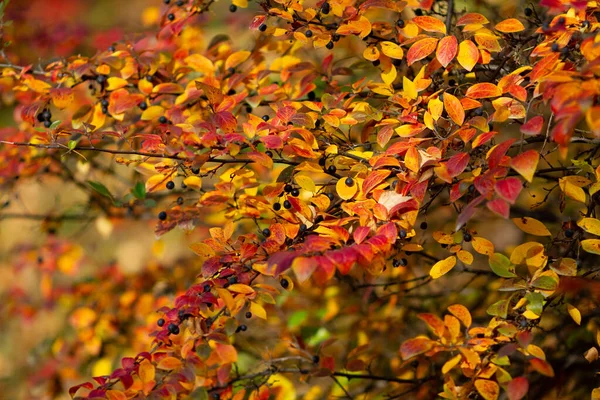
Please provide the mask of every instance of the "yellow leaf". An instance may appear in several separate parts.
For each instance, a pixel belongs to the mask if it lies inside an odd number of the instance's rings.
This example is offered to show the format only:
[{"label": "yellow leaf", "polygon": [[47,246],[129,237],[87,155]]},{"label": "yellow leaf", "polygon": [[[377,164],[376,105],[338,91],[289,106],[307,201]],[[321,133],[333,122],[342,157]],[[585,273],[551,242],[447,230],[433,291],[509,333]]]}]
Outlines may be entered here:
[{"label": "yellow leaf", "polygon": [[255,292],[250,286],[243,284],[233,284],[228,287],[228,289],[232,292],[246,294],[251,294]]},{"label": "yellow leaf", "polygon": [[113,370],[112,366],[112,362],[111,358],[107,357],[104,357],[95,362],[92,371],[93,376],[99,376],[110,375]]},{"label": "yellow leaf", "polygon": [[600,240],[598,239],[589,239],[581,241],[581,246],[583,250],[589,253],[595,254],[599,254],[600,256]]},{"label": "yellow leaf", "polygon": [[147,194],[148,193],[158,190],[166,189],[166,180],[167,182],[165,175],[161,174],[157,174],[152,176],[147,180],[145,185]]},{"label": "yellow leaf", "polygon": [[258,317],[266,320],[267,318],[267,314],[265,309],[259,304],[255,302],[251,302],[250,307],[250,312]]},{"label": "yellow leaf", "polygon": [[580,325],[581,323],[581,314],[579,310],[571,304],[567,303],[567,310],[569,314],[575,322],[576,324]]},{"label": "yellow leaf", "polygon": [[176,369],[182,366],[182,362],[180,359],[173,357],[165,357],[158,362],[157,368],[164,370],[171,370]]},{"label": "yellow leaf", "polygon": [[469,252],[465,250],[460,250],[459,252],[458,250],[457,256],[460,261],[467,265],[471,265],[474,259],[472,254]]},{"label": "yellow leaf", "polygon": [[[127,400],[127,396],[122,392],[118,390],[107,390],[106,393],[106,398],[109,400]],[[101,376],[94,373],[93,375],[96,376]],[[107,374],[102,374],[105,375],[109,375]]]},{"label": "yellow leaf", "polygon": [[155,119],[163,115],[164,113],[164,108],[160,106],[151,106],[144,110],[141,116],[141,120],[146,121]]},{"label": "yellow leaf", "polygon": [[118,77],[111,77],[107,79],[107,85],[108,83],[106,90],[109,91],[113,91],[124,87],[128,85],[128,81],[122,78]]},{"label": "yellow leaf", "polygon": [[145,359],[140,363],[139,367],[139,371],[138,374],[140,378],[143,383],[147,383],[153,381],[155,377],[155,368],[153,364],[147,359]]},{"label": "yellow leaf", "polygon": [[185,178],[183,183],[190,188],[198,190],[201,189],[202,185],[202,180],[200,177],[196,176],[187,176],[189,177]]},{"label": "yellow leaf", "polygon": [[204,243],[194,243],[196,244],[191,244],[189,247],[192,251],[201,257],[206,259],[215,255],[214,251],[211,247]]},{"label": "yellow leaf", "polygon": [[484,238],[480,237],[473,237],[472,239],[471,246],[472,244],[474,250],[480,254],[486,255],[490,255],[494,254],[494,245],[488,240]]},{"label": "yellow leaf", "polygon": [[304,190],[314,193],[316,192],[316,187],[314,182],[309,176],[303,175],[295,175],[294,179],[299,186]]},{"label": "yellow leaf", "polygon": [[597,236],[600,236],[600,220],[593,218],[584,218],[578,222],[578,226],[579,226],[584,230],[589,233],[593,234]]},{"label": "yellow leaf", "polygon": [[350,186],[346,184],[346,179],[342,179],[337,180],[339,181],[336,184],[336,191],[339,196],[344,200],[348,200],[350,199],[357,193],[358,189],[358,185],[353,180],[353,184]]},{"label": "yellow leaf", "polygon": [[559,179],[559,188],[563,191],[565,195],[577,201],[582,203],[586,203],[586,196],[584,190],[574,182],[573,177],[564,177]]},{"label": "yellow leaf", "polygon": [[441,371],[444,375],[446,374],[454,368],[460,362],[462,358],[462,354],[457,354],[456,356],[446,362],[443,366]]},{"label": "yellow leaf", "polygon": [[397,76],[397,72],[395,67],[394,65],[390,65],[389,70],[381,73],[382,80],[383,80],[385,84],[390,85],[394,82]]},{"label": "yellow leaf", "polygon": [[476,389],[482,397],[486,400],[495,400],[498,398],[500,391],[499,385],[495,382],[491,380],[481,379],[477,379],[474,384]]},{"label": "yellow leaf", "polygon": [[398,59],[402,59],[403,57],[403,49],[398,45],[392,42],[386,41],[384,41],[380,43],[380,44],[383,54],[391,58]]},{"label": "yellow leaf", "polygon": [[456,264],[456,256],[451,256],[440,261],[433,265],[430,271],[430,275],[433,279],[437,279],[452,270]]},{"label": "yellow leaf", "polygon": [[417,91],[416,86],[413,81],[412,81],[405,76],[403,76],[403,91],[405,96],[412,100],[416,100],[418,95]]},{"label": "yellow leaf", "polygon": [[536,219],[528,217],[523,217],[519,218],[513,218],[512,220],[517,226],[519,228],[526,233],[537,236],[551,236],[550,232],[543,223]]},{"label": "yellow leaf", "polygon": [[230,68],[235,68],[242,63],[248,59],[252,52],[248,51],[239,51],[230,55],[227,59],[225,63],[225,68],[226,70]]}]

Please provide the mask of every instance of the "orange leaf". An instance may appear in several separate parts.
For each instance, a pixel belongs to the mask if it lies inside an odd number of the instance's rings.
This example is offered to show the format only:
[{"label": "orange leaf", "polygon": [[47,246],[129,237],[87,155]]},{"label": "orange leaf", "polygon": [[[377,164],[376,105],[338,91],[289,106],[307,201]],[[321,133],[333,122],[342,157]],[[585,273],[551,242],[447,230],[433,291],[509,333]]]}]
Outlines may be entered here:
[{"label": "orange leaf", "polygon": [[418,41],[412,45],[407,54],[407,61],[408,65],[412,65],[415,62],[425,58],[435,51],[438,43],[438,38],[425,38]]},{"label": "orange leaf", "polygon": [[234,346],[220,343],[216,343],[216,352],[221,359],[223,364],[232,363],[237,361],[237,352]]},{"label": "orange leaf", "polygon": [[514,18],[510,18],[503,21],[499,23],[495,26],[495,29],[501,32],[506,33],[514,33],[522,31],[525,29],[524,25],[518,20]]},{"label": "orange leaf", "polygon": [[250,310],[253,314],[262,319],[267,319],[267,315],[266,311],[263,306],[255,302],[251,302],[250,306]]},{"label": "orange leaf", "polygon": [[544,118],[541,116],[535,116],[522,125],[520,129],[522,133],[532,136],[539,135],[542,130],[544,122]]},{"label": "orange leaf", "polygon": [[446,327],[444,323],[440,318],[433,314],[427,313],[423,313],[417,315],[419,319],[423,320],[434,333],[436,335],[441,338],[443,337],[446,330]]},{"label": "orange leaf", "polygon": [[442,38],[439,42],[436,53],[437,58],[444,68],[453,60],[457,53],[458,45],[457,39],[453,35]]},{"label": "orange leaf", "polygon": [[554,377],[554,372],[552,366],[547,362],[541,359],[537,358],[534,358],[530,360],[530,362],[531,366],[539,373],[546,376],[550,377]]},{"label": "orange leaf", "polygon": [[389,170],[378,170],[370,173],[365,179],[362,184],[362,191],[365,195],[367,194],[378,185],[386,178],[390,175],[391,171]]},{"label": "orange leaf", "polygon": [[495,400],[498,398],[500,390],[499,385],[495,382],[490,380],[482,379],[477,379],[474,384],[477,390],[482,397],[486,400]]},{"label": "orange leaf", "polygon": [[436,32],[446,34],[446,28],[445,24],[441,20],[434,17],[428,16],[417,16],[412,19],[412,22],[416,24],[420,28],[426,31],[431,32]]},{"label": "orange leaf", "polygon": [[510,400],[520,400],[526,396],[528,392],[529,388],[529,383],[526,377],[518,377],[511,380],[508,385],[507,389],[507,393]]},{"label": "orange leaf", "polygon": [[405,155],[404,161],[406,168],[414,172],[418,172],[420,167],[419,154],[418,150],[414,147],[410,147]]},{"label": "orange leaf", "polygon": [[234,68],[236,67],[248,59],[252,52],[248,51],[239,51],[231,54],[227,59],[225,63],[225,69]]},{"label": "orange leaf", "polygon": [[420,337],[407,340],[401,345],[400,350],[401,357],[405,360],[409,359],[425,352],[432,348],[435,342],[427,338]]},{"label": "orange leaf", "polygon": [[460,304],[456,304],[448,307],[448,311],[460,320],[466,328],[470,327],[472,323],[472,318],[470,313],[468,309],[464,306]]},{"label": "orange leaf", "polygon": [[145,359],[140,363],[139,367],[138,374],[140,378],[143,383],[147,383],[153,381],[155,377],[155,368],[153,364],[147,359]]},{"label": "orange leaf", "polygon": [[457,98],[449,93],[444,93],[443,100],[446,111],[450,117],[456,124],[460,126],[463,124],[465,117],[465,112],[461,103]]},{"label": "orange leaf", "polygon": [[467,70],[471,71],[477,63],[479,56],[479,51],[476,45],[472,41],[468,40],[465,40],[459,44],[459,50],[457,59],[461,66]]},{"label": "orange leaf", "polygon": [[173,357],[165,357],[158,362],[157,368],[165,370],[171,370],[179,368],[182,366],[182,362],[180,359]]},{"label": "orange leaf", "polygon": [[456,26],[461,26],[473,24],[481,24],[481,25],[489,23],[489,22],[486,17],[481,14],[477,13],[467,13],[458,19]]},{"label": "orange leaf", "polygon": [[516,156],[511,159],[511,167],[527,180],[527,181],[531,183],[533,179],[539,160],[539,152],[535,150],[530,150],[520,154]]},{"label": "orange leaf", "polygon": [[477,99],[482,98],[498,97],[502,95],[501,89],[497,86],[491,83],[480,83],[472,86],[467,90],[466,95],[468,97]]}]

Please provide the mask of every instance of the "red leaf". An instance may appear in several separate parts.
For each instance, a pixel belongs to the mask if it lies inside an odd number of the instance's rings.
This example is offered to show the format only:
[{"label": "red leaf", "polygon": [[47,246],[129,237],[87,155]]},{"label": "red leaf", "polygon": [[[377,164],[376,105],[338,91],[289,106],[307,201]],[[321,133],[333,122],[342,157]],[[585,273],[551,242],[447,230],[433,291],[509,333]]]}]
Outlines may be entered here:
[{"label": "red leaf", "polygon": [[458,217],[455,230],[458,231],[462,226],[466,224],[474,214],[476,210],[476,207],[484,201],[486,197],[482,195],[478,197],[473,200],[466,206],[462,210]]},{"label": "red leaf", "polygon": [[382,182],[390,175],[391,171],[389,170],[378,170],[370,173],[367,177],[363,182],[362,187],[362,192],[366,195],[373,189]]},{"label": "red leaf", "polygon": [[518,377],[510,381],[508,385],[507,390],[508,396],[510,400],[519,400],[523,398],[527,395],[529,388],[529,383],[526,377]]},{"label": "red leaf", "polygon": [[355,242],[355,243],[359,244],[363,242],[364,240],[368,235],[370,231],[371,230],[367,227],[363,226],[359,226],[353,233],[353,238]]},{"label": "red leaf", "polygon": [[400,350],[401,357],[405,360],[409,359],[415,356],[423,353],[427,351],[432,348],[435,342],[427,338],[414,338],[406,341],[401,345]]},{"label": "red leaf", "polygon": [[539,135],[542,130],[544,122],[544,118],[541,116],[535,116],[528,121],[520,127],[521,132],[527,135],[534,136]]},{"label": "red leaf", "polygon": [[539,155],[538,151],[534,150],[530,150],[516,156],[511,159],[511,167],[527,180],[528,182],[532,182],[539,160]]},{"label": "red leaf", "polygon": [[441,338],[446,330],[444,322],[440,318],[433,314],[427,313],[421,313],[423,314],[418,314],[418,318],[424,321],[428,326],[437,336]]},{"label": "red leaf", "polygon": [[491,201],[489,201],[486,205],[491,211],[506,219],[510,216],[509,215],[510,210],[509,205],[505,200],[498,198]]},{"label": "red leaf", "polygon": [[457,39],[453,35],[442,38],[439,42],[436,53],[436,57],[440,63],[444,68],[453,60],[457,53],[458,45]]},{"label": "red leaf", "polygon": [[417,16],[412,19],[412,22],[416,24],[420,29],[430,32],[435,32],[439,33],[446,34],[446,29],[445,25],[441,20],[434,17],[428,16]]},{"label": "red leaf", "polygon": [[513,137],[499,144],[492,148],[488,154],[487,159],[488,157],[488,162],[490,169],[492,169],[500,165],[506,153],[512,144],[515,140]]},{"label": "red leaf", "polygon": [[479,83],[472,86],[467,90],[466,95],[468,97],[477,99],[484,98],[497,97],[502,95],[502,91],[499,87],[494,84],[490,83]]},{"label": "red leaf", "polygon": [[523,187],[521,180],[515,177],[510,177],[496,182],[495,188],[497,193],[504,199],[510,203],[514,204],[519,194]]},{"label": "red leaf", "polygon": [[448,173],[451,177],[455,177],[461,174],[464,170],[468,164],[470,157],[468,153],[465,152],[454,155],[446,162],[446,168]]},{"label": "red leaf", "polygon": [[89,382],[87,382],[71,387],[68,392],[70,396],[73,397],[80,388],[93,389],[93,384]]},{"label": "red leaf", "polygon": [[408,65],[410,65],[417,61],[423,59],[428,56],[435,51],[438,42],[438,38],[425,38],[418,41],[412,45],[407,54],[407,61]]},{"label": "red leaf", "polygon": [[453,121],[459,126],[463,124],[465,117],[465,112],[462,105],[458,99],[454,96],[449,93],[445,93],[443,98],[444,106],[448,114]]},{"label": "red leaf", "polygon": [[537,358],[534,358],[530,360],[530,362],[531,366],[539,373],[546,376],[550,377],[554,377],[554,372],[552,366],[547,362],[541,359]]}]

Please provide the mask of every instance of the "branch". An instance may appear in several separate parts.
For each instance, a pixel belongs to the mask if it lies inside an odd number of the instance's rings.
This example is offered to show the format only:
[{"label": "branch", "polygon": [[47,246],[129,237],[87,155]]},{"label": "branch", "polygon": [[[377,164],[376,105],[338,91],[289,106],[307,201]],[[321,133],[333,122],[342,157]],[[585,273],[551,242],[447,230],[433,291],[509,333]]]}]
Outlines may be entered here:
[{"label": "branch", "polygon": [[447,34],[449,34],[451,27],[451,22],[454,11],[454,0],[448,0],[447,8],[446,23],[446,30]]}]

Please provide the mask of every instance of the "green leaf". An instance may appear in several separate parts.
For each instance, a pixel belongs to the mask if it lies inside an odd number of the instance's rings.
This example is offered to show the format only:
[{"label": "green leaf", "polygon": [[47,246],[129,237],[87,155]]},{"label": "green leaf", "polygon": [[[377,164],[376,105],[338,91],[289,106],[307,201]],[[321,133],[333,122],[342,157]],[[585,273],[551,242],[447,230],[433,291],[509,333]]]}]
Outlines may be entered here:
[{"label": "green leaf", "polygon": [[507,300],[501,300],[497,302],[488,307],[486,311],[489,315],[501,317],[501,318],[506,319],[508,313],[509,301]]},{"label": "green leaf", "polygon": [[141,182],[138,182],[131,190],[132,194],[138,199],[142,200],[146,198],[145,184]]},{"label": "green leaf", "polygon": [[113,198],[113,197],[107,188],[101,183],[100,182],[88,181],[88,183],[94,190],[102,195],[111,199]]},{"label": "green leaf", "polygon": [[510,261],[507,257],[500,253],[495,253],[489,257],[489,263],[490,267],[495,274],[501,277],[508,278],[512,278],[518,276],[509,270],[513,269]]},{"label": "green leaf", "polygon": [[306,319],[309,313],[305,310],[300,310],[302,311],[297,311],[292,314],[288,320],[288,328],[292,329],[301,325]]},{"label": "green leaf", "polygon": [[531,284],[534,287],[539,289],[548,290],[554,290],[558,287],[558,282],[556,280],[549,276],[543,276],[534,280]]},{"label": "green leaf", "polygon": [[528,302],[526,308],[537,315],[541,315],[543,310],[543,304],[544,298],[542,293],[531,292],[524,295]]},{"label": "green leaf", "polygon": [[50,125],[49,129],[54,129],[59,126],[61,122],[60,120],[57,120],[55,121]]},{"label": "green leaf", "polygon": [[68,146],[69,150],[71,150],[75,149],[78,143],[79,142],[75,140],[71,140],[68,142]]},{"label": "green leaf", "polygon": [[292,165],[291,165],[287,167],[282,171],[277,179],[277,182],[288,182],[291,180],[295,170],[296,166]]}]

